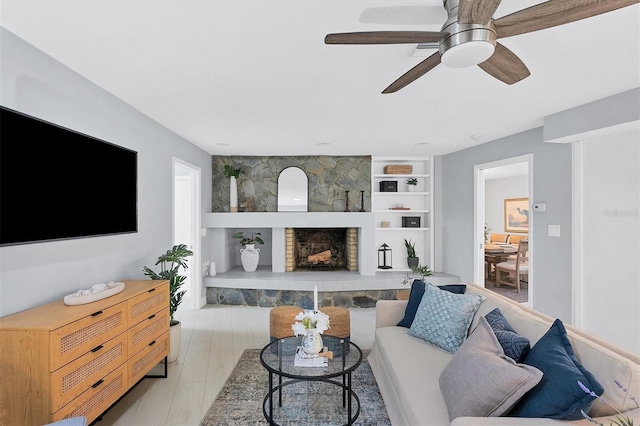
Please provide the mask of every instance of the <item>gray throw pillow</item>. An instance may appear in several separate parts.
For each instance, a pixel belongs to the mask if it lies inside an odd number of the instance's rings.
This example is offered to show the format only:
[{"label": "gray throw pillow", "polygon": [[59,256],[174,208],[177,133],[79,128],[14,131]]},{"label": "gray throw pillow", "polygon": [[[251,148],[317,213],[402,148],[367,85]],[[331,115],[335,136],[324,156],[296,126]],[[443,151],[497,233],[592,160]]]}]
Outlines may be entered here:
[{"label": "gray throw pillow", "polygon": [[466,337],[470,325],[474,316],[485,297],[480,295],[474,295],[454,294],[440,289],[427,282],[425,291],[408,334],[424,340],[454,354]]},{"label": "gray throw pillow", "polygon": [[462,416],[481,417],[497,417],[505,414],[531,389],[539,383],[543,375],[539,369],[525,364],[516,364],[514,360],[505,355],[494,333],[484,317],[481,317],[477,327],[454,355],[440,375],[439,386],[446,403],[450,421]]}]

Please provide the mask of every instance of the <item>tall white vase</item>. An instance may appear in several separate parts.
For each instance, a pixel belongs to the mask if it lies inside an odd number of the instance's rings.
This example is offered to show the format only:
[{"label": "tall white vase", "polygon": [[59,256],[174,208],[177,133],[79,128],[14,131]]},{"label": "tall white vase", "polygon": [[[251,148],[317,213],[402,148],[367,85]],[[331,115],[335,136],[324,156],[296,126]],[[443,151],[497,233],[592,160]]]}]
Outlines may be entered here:
[{"label": "tall white vase", "polygon": [[230,176],[230,212],[238,212],[238,202],[237,183],[236,178],[232,176],[231,178]]},{"label": "tall white vase", "polygon": [[178,358],[180,352],[181,340],[181,323],[175,324],[177,325],[170,326],[170,351],[168,355],[168,363],[175,362]]},{"label": "tall white vase", "polygon": [[241,260],[244,270],[248,272],[252,272],[256,270],[259,262],[259,255],[260,249],[255,247],[255,244],[246,244],[243,249],[240,250],[241,254]]}]

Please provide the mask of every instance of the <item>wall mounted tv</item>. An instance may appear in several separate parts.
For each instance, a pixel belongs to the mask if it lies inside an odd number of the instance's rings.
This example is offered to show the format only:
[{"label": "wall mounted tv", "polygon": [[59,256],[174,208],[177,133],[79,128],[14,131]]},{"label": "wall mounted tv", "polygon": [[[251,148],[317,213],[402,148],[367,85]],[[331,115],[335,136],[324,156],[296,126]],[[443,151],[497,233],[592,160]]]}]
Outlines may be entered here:
[{"label": "wall mounted tv", "polygon": [[129,233],[137,232],[137,152],[95,138],[4,107],[0,105],[0,245],[4,246]]}]

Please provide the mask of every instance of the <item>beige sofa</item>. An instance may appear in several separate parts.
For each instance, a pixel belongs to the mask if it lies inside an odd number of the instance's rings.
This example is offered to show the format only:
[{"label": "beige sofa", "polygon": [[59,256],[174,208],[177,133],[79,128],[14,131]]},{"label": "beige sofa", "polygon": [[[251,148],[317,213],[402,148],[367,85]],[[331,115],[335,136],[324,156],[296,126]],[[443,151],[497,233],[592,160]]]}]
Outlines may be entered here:
[{"label": "beige sofa", "polygon": [[[439,387],[439,375],[451,359],[452,354],[408,334],[408,328],[396,326],[405,314],[406,300],[379,300],[376,306],[376,324],[375,341],[368,359],[384,400],[392,425],[526,425],[591,424],[587,420],[567,421],[533,418],[493,417],[458,417],[450,422],[446,405]],[[565,324],[566,329],[577,358],[595,377],[606,390],[602,396],[612,405],[634,420],[634,424],[640,424],[640,411],[615,384],[614,379],[628,386],[629,393],[640,401],[640,356]],[[546,333],[554,319],[512,301],[493,292],[472,284],[467,284],[466,294],[482,295],[486,297],[476,313],[469,330],[473,330],[480,318],[495,308],[499,308],[512,327],[521,335],[529,339],[532,347],[538,339]],[[597,399],[589,413],[592,417],[606,426],[617,413],[610,407]]]}]

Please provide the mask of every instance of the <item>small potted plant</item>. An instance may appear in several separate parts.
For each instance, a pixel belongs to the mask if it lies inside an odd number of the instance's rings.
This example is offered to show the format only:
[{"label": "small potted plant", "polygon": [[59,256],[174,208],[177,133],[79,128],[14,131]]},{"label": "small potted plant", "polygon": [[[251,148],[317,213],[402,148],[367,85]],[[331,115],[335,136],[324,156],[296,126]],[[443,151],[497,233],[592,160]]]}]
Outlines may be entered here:
[{"label": "small potted plant", "polygon": [[410,240],[404,239],[404,242],[407,253],[407,263],[409,268],[412,269],[418,266],[419,262],[419,258],[417,256],[416,258],[415,243],[410,242],[412,241]]},{"label": "small potted plant", "polygon": [[181,331],[180,322],[174,318],[175,313],[180,305],[187,290],[180,290],[187,277],[179,274],[180,268],[187,269],[187,257],[192,256],[193,252],[187,248],[185,244],[175,245],[164,254],[159,256],[155,265],[160,265],[160,272],[156,272],[146,266],[143,269],[144,274],[154,280],[169,280],[169,306],[170,328],[170,352],[168,358],[168,363],[177,360],[180,348],[180,341]]},{"label": "small potted plant", "polygon": [[430,276],[432,275],[432,271],[430,269],[428,265],[422,266],[423,265],[419,265],[411,269],[415,274],[419,274],[421,277],[421,281],[424,281],[425,277]]},{"label": "small potted plant", "polygon": [[416,178],[411,177],[406,180],[407,185],[407,189],[409,192],[413,192],[416,190],[418,183],[418,179]]},{"label": "small potted plant", "polygon": [[264,244],[264,241],[261,237],[261,233],[257,232],[253,232],[251,237],[245,236],[243,232],[237,232],[233,234],[233,238],[239,239],[243,247],[240,251],[241,253],[241,260],[243,268],[247,272],[252,272],[256,270],[259,262],[259,255],[260,249],[255,247],[256,244]]},{"label": "small potted plant", "polygon": [[244,173],[243,169],[235,168],[227,163],[224,167],[224,176],[230,179],[230,212],[238,212],[238,204],[237,183],[237,179],[240,174]]}]

